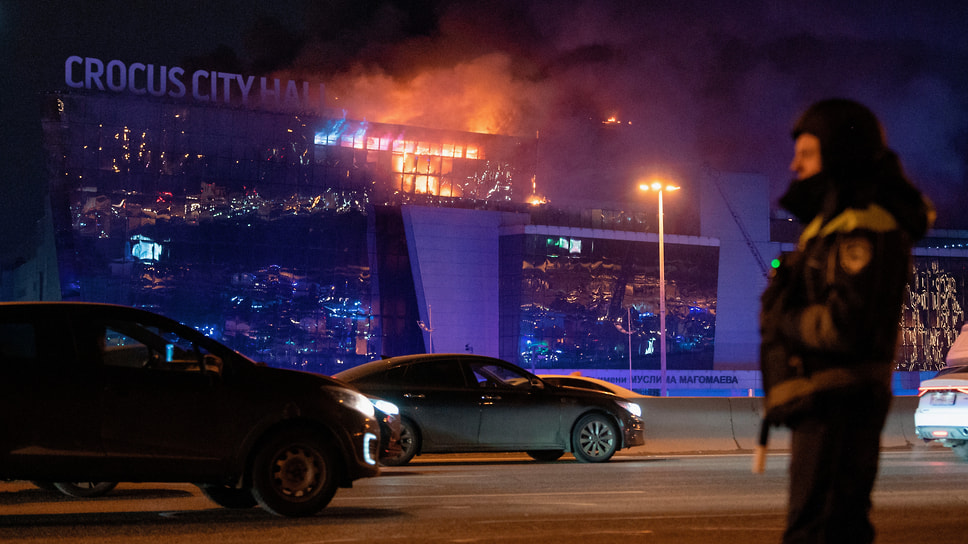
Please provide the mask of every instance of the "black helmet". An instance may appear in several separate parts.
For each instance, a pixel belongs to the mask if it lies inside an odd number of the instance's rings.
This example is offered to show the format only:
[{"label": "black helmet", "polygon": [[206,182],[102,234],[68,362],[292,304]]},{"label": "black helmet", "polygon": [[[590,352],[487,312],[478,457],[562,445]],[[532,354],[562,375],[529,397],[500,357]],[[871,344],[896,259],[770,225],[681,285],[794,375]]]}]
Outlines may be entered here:
[{"label": "black helmet", "polygon": [[884,132],[876,116],[865,106],[852,100],[835,98],[823,100],[814,104],[802,115],[793,128],[792,135],[794,139],[805,132],[819,138],[822,162],[824,171],[835,176],[846,174],[855,175],[870,169],[886,149]]}]

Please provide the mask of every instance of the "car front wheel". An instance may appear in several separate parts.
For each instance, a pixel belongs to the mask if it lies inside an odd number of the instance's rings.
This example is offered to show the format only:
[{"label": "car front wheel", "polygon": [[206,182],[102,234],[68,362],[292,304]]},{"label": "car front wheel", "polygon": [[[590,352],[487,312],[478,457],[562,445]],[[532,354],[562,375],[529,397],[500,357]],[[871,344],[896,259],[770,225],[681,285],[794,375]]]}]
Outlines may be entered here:
[{"label": "car front wheel", "polygon": [[307,429],[288,429],[274,435],[263,445],[255,457],[252,468],[252,495],[264,509],[276,515],[288,517],[301,517],[316,514],[330,502],[337,489],[338,458],[332,447],[319,435]]},{"label": "car front wheel", "polygon": [[593,413],[586,415],[580,419],[573,432],[573,453],[577,460],[588,463],[603,462],[608,461],[618,449],[619,441],[616,426],[608,416],[601,414]]},{"label": "car front wheel", "polygon": [[419,433],[413,423],[406,419],[401,418],[401,426],[399,439],[400,451],[399,455],[385,457],[380,460],[381,464],[388,466],[401,466],[407,464],[416,454],[420,445],[420,440]]}]

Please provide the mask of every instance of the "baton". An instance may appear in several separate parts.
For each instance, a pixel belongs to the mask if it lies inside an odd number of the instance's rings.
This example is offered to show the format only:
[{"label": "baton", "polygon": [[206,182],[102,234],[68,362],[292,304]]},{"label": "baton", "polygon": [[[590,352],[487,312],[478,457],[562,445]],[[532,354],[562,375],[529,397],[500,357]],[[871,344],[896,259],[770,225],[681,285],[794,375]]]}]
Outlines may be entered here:
[{"label": "baton", "polygon": [[752,471],[755,474],[761,474],[765,471],[767,447],[770,425],[765,419],[761,421],[761,425],[758,442],[754,449],[754,453]]}]

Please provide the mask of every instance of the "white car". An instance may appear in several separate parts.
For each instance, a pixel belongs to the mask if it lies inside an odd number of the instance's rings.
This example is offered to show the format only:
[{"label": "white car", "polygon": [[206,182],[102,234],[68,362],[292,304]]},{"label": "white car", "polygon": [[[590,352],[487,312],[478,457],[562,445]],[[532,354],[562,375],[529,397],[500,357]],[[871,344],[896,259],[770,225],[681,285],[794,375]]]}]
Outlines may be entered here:
[{"label": "white car", "polygon": [[920,401],[914,417],[916,435],[927,442],[938,441],[943,445],[952,448],[959,457],[968,461],[968,333],[968,325],[965,325],[946,357],[947,368],[940,371],[935,377],[922,382],[919,389]]},{"label": "white car", "polygon": [[540,378],[554,385],[579,388],[610,393],[623,398],[627,401],[639,406],[640,410],[639,417],[642,417],[645,412],[645,408],[643,400],[651,397],[636,392],[605,380],[583,376],[579,374],[560,375],[552,374],[539,374]]}]

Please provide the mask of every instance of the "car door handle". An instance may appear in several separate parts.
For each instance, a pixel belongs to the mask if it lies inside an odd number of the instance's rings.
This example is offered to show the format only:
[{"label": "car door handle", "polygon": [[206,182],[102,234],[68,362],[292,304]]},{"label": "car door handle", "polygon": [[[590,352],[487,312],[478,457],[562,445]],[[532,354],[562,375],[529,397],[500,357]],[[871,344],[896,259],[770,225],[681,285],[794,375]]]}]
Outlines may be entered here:
[{"label": "car door handle", "polygon": [[425,398],[425,394],[413,393],[406,393],[402,396],[405,398],[412,399],[421,399]]}]

